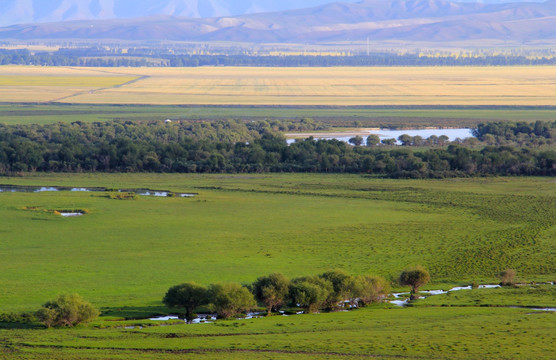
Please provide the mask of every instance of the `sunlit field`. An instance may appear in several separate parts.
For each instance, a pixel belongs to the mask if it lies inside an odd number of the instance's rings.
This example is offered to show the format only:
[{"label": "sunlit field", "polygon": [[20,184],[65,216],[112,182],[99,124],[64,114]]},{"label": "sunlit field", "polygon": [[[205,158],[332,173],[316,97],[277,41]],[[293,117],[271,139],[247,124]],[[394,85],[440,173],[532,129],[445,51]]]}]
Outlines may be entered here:
[{"label": "sunlit field", "polygon": [[[554,307],[555,286],[530,284],[555,280],[555,186],[550,178],[507,178],[385,181],[357,175],[294,174],[204,175],[169,174],[28,174],[21,177],[2,178],[5,184],[78,187],[143,188],[199,193],[195,198],[141,197],[134,200],[114,200],[102,192],[0,193],[0,215],[3,220],[0,247],[0,305],[3,313],[35,310],[58,293],[79,293],[103,311],[99,320],[71,329],[45,329],[39,324],[0,323],[0,358],[43,359],[146,359],[150,358],[211,359],[385,359],[396,358],[419,359],[552,359],[555,329],[554,312],[529,309],[533,307]],[[497,283],[500,269],[516,268],[519,288],[465,290],[418,300],[410,308],[402,308],[386,303],[352,311],[239,320],[219,320],[211,324],[186,325],[183,321],[150,321],[148,316],[176,311],[165,307],[160,299],[171,285],[192,280],[205,285],[217,281],[252,282],[259,276],[279,271],[290,277],[316,274],[339,267],[352,273],[384,275],[397,291],[408,290],[395,284],[399,272],[411,264],[421,264],[431,270],[432,282],[422,289],[444,289],[476,283]],[[54,210],[79,209],[87,212],[79,218],[62,218]]]},{"label": "sunlit field", "polygon": [[[368,105],[522,105],[535,106],[556,104],[556,67],[395,67],[277,68],[241,67],[155,68],[61,68],[8,66],[0,68],[0,93],[3,102],[53,102],[107,104],[130,104],[269,105],[334,105],[345,106]],[[36,77],[45,76],[49,80],[42,80]]]},{"label": "sunlit field", "polygon": [[[282,272],[290,276],[310,275],[338,267],[357,274],[372,273],[394,280],[401,269],[418,263],[430,269],[436,287],[473,281],[497,282],[497,272],[514,267],[523,281],[551,280],[554,274],[554,237],[555,205],[554,188],[549,179],[536,179],[413,181],[378,180],[354,175],[187,175],[125,174],[71,175],[47,174],[22,178],[3,178],[2,183],[35,185],[96,186],[115,188],[144,188],[200,193],[194,198],[142,198],[126,201],[108,199],[104,193],[63,192],[57,193],[0,193],[0,215],[4,220],[0,257],[1,285],[5,291],[0,294],[3,310],[31,310],[61,291],[77,292],[103,306],[144,305],[159,301],[165,290],[174,283],[191,280],[206,284],[217,280],[251,282],[264,273]],[[80,218],[62,218],[51,212],[60,209],[80,209],[88,212]]]}]

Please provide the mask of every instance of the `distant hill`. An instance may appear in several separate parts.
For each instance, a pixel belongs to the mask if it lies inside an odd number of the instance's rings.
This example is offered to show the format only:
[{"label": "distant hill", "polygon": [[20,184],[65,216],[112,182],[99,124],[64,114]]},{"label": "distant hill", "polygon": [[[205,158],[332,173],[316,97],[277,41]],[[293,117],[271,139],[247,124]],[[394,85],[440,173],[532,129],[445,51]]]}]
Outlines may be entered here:
[{"label": "distant hill", "polygon": [[[273,43],[312,43],[371,40],[375,41],[392,40],[449,42],[453,41],[488,40],[539,41],[556,38],[556,0],[552,0],[541,3],[509,3],[497,4],[475,3],[459,3],[442,0],[365,0],[357,3],[332,3],[304,9],[233,16],[205,18],[190,18],[164,15],[130,19],[94,20],[22,25],[0,28],[0,39],[95,39],[209,41],[231,41]],[[168,1],[176,6],[185,2],[180,0]],[[213,4],[228,2],[223,0],[209,0]],[[136,0],[136,4],[144,0]]]},{"label": "distant hill", "polygon": [[[0,26],[6,26],[25,23],[52,22],[78,20],[94,20],[117,19],[139,17],[146,17],[156,15],[165,15],[189,17],[216,17],[242,15],[260,12],[282,11],[321,5],[332,2],[334,0],[33,0],[0,0]],[[357,2],[361,0],[344,0],[348,2]]]}]

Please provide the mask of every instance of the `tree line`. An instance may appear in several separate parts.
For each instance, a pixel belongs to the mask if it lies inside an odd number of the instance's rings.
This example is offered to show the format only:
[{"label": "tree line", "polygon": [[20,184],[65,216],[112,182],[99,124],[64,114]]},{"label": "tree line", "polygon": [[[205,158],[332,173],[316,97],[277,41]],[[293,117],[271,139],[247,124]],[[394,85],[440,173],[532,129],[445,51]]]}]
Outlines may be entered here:
[{"label": "tree line", "polygon": [[[283,172],[336,172],[376,174],[396,178],[435,178],[461,176],[506,175],[556,176],[556,151],[551,149],[489,145],[476,149],[459,142],[414,149],[410,146],[374,145],[371,141],[368,146],[352,146],[339,140],[316,140],[311,138],[288,144],[284,136],[267,122],[218,121],[214,122],[125,122],[114,121],[109,122],[38,125],[0,125],[0,174],[34,171],[51,172],[151,172],[210,173]],[[539,137],[552,141],[552,129]],[[480,126],[481,136],[486,136],[487,127]],[[307,120],[304,127],[318,126]],[[553,125],[538,125],[544,129]]]},{"label": "tree line", "polygon": [[7,65],[74,66],[97,67],[119,67],[123,66],[136,67],[142,66],[161,67],[234,66],[295,67],[367,66],[505,66],[528,65],[556,65],[556,58],[551,56],[537,57],[529,57],[524,55],[506,54],[501,55],[483,54],[476,56],[460,56],[456,54],[441,56],[413,53],[400,54],[387,52],[373,52],[368,55],[344,55],[340,56],[326,55],[286,55],[222,54],[205,55],[189,54],[173,54],[166,49],[130,49],[126,53],[102,47],[92,47],[88,48],[62,48],[54,52],[31,52],[25,49],[12,50],[0,49],[0,65]]},{"label": "tree line", "polygon": [[389,293],[389,285],[383,277],[365,275],[353,276],[341,270],[334,270],[315,276],[308,276],[291,279],[286,278],[283,274],[276,273],[260,277],[252,284],[242,285],[235,283],[222,283],[212,284],[207,287],[191,282],[187,282],[171,287],[163,298],[163,303],[168,306],[182,309],[184,318],[189,322],[196,318],[195,311],[199,306],[205,306],[211,311],[215,311],[220,318],[228,318],[255,309],[258,304],[264,305],[268,316],[286,306],[297,308],[302,308],[309,313],[325,310],[331,311],[364,306],[369,304],[383,301]]}]

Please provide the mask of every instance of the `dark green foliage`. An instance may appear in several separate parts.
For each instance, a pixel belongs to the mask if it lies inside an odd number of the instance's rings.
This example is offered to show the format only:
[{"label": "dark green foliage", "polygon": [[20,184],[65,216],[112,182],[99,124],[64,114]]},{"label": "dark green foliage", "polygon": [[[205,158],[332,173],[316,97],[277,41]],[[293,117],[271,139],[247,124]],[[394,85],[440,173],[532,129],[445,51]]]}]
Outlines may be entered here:
[{"label": "dark green foliage", "polygon": [[[441,136],[434,140],[408,136],[401,139],[406,147],[375,146],[371,147],[352,146],[337,140],[315,140],[311,138],[288,145],[283,135],[276,133],[285,126],[266,121],[243,123],[239,121],[152,123],[125,122],[87,123],[78,122],[70,124],[0,126],[0,175],[29,171],[78,172],[82,171],[129,172],[195,172],[199,173],[238,172],[341,172],[379,174],[395,178],[437,178],[463,176],[504,175],[534,175],[549,176],[556,175],[556,151],[506,146],[488,146],[480,150],[471,149],[457,142],[450,144],[447,149],[441,148],[445,143]],[[425,151],[413,151],[409,146],[427,143],[432,147]],[[306,120],[297,123],[299,127],[314,127],[316,123]],[[537,126],[543,135],[547,124]],[[355,142],[363,143],[362,137]]]},{"label": "dark green foliage", "polygon": [[256,299],[264,304],[267,308],[267,315],[270,316],[273,310],[277,310],[287,302],[290,282],[283,274],[272,274],[271,275],[260,277],[253,284],[253,292]]},{"label": "dark green foliage", "polygon": [[163,298],[163,303],[169,307],[185,308],[185,319],[190,323],[195,317],[194,310],[199,306],[209,302],[207,289],[193,282],[189,282],[171,287]]},{"label": "dark green foliage", "polygon": [[379,136],[375,134],[370,134],[366,139],[366,145],[369,147],[373,146],[377,146],[380,142],[380,138]]},{"label": "dark green foliage", "polygon": [[414,297],[418,290],[418,288],[428,283],[430,279],[430,275],[427,270],[420,266],[415,267],[410,269],[405,270],[400,274],[399,281],[401,285],[407,286],[411,286],[411,293]]},{"label": "dark green foliage", "polygon": [[312,313],[317,311],[325,307],[330,296],[334,291],[332,283],[329,281],[320,277],[305,277],[292,280],[289,293],[293,305],[298,305],[306,309],[307,312]]},{"label": "dark green foliage", "polygon": [[556,121],[552,122],[547,122],[537,121],[533,123],[523,122],[494,122],[478,124],[477,129],[473,132],[478,139],[491,145],[495,144],[502,145],[511,144],[511,145],[535,147],[546,144],[553,144],[556,134]]},{"label": "dark green foliage", "polygon": [[212,307],[221,318],[228,318],[234,315],[251,310],[256,307],[256,303],[252,293],[247,288],[235,283],[219,283],[210,285],[208,291],[208,295]]},{"label": "dark green foliage", "polygon": [[55,299],[48,302],[36,313],[36,317],[47,327],[57,326],[62,327],[72,327],[78,324],[88,322],[94,319],[99,315],[99,311],[77,294],[63,294],[65,295],[60,295]]},{"label": "dark green foliage", "polygon": [[358,146],[362,145],[364,140],[361,136],[358,135],[349,139],[349,143],[353,144],[354,146]]}]

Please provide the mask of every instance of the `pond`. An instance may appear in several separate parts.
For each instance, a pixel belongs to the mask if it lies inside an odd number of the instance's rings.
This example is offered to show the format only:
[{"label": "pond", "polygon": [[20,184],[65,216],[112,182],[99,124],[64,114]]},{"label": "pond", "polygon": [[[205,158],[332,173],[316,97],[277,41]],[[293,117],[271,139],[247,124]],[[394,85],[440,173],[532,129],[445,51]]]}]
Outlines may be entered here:
[{"label": "pond", "polygon": [[85,214],[81,212],[62,212],[59,214],[63,217],[77,217],[82,216]]},{"label": "pond", "polygon": [[24,186],[4,185],[0,185],[0,193],[4,192],[11,193],[21,192],[30,193],[53,192],[65,191],[76,192],[107,192],[134,193],[143,196],[166,197],[172,196],[181,197],[193,197],[199,194],[194,193],[176,193],[164,190],[138,189],[120,189],[116,190],[99,187],[92,187],[88,188],[80,187],[63,187],[41,186]]},{"label": "pond", "polygon": [[[472,129],[466,128],[458,128],[456,129],[416,129],[402,130],[380,129],[358,129],[355,131],[343,134],[341,133],[325,133],[303,134],[298,135],[307,135],[305,138],[312,136],[316,139],[336,139],[345,142],[349,142],[349,139],[357,135],[361,136],[365,141],[368,136],[372,134],[378,135],[381,140],[388,139],[396,139],[400,136],[406,134],[413,137],[415,136],[419,136],[426,139],[433,135],[438,137],[444,135],[448,137],[449,141],[455,141],[457,138],[462,139],[473,137]],[[287,140],[288,144],[294,143],[296,139],[290,139]],[[292,137],[297,135],[295,134],[287,134]]]}]

